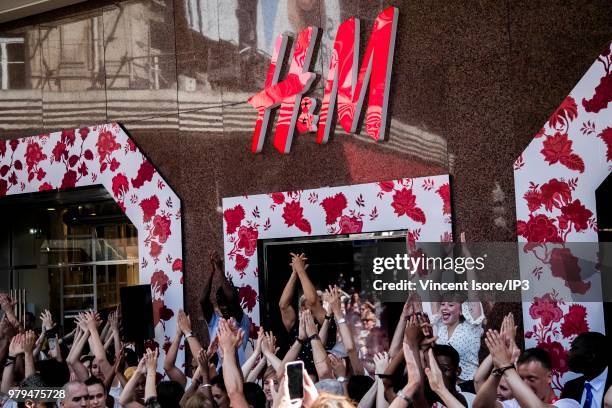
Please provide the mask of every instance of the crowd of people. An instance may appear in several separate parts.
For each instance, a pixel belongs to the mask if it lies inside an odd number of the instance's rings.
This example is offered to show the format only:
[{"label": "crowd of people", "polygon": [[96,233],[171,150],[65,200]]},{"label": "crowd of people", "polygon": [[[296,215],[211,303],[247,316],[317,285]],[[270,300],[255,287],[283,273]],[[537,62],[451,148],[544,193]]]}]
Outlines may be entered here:
[{"label": "crowd of people", "polygon": [[[219,255],[211,256],[212,272],[205,278],[201,312],[208,325],[208,338],[199,338],[193,330],[190,317],[181,310],[178,314],[175,335],[167,348],[163,362],[159,361],[159,348],[151,345],[138,355],[139,347],[122,341],[120,308],[103,316],[95,311],[82,312],[75,320],[75,329],[65,334],[46,309],[40,316],[41,329],[23,326],[14,313],[14,299],[0,293],[0,306],[4,314],[0,324],[0,360],[2,367],[0,408],[27,407],[113,407],[261,408],[276,407],[338,408],[469,407],[479,408],[612,407],[612,375],[608,371],[610,354],[606,335],[587,331],[576,337],[569,351],[568,365],[579,377],[566,383],[559,396],[551,386],[552,360],[546,350],[537,348],[521,350],[517,344],[517,327],[512,313],[506,315],[500,327],[484,331],[482,323],[484,316],[482,306],[478,302],[444,301],[428,305],[427,314],[418,298],[407,299],[387,347],[364,341],[379,324],[375,305],[343,291],[338,287],[317,288],[307,273],[307,257],[303,254],[290,254],[291,273],[278,303],[282,318],[282,326],[291,340],[287,351],[281,353],[276,341],[276,335],[262,324],[250,350],[249,345],[250,318],[242,311],[236,290],[224,275]],[[8,395],[16,389],[62,387],[62,397],[56,402],[17,402]],[[301,398],[293,396],[286,368],[296,361],[302,361]],[[190,367],[177,367],[177,355],[185,346]],[[480,340],[483,336],[489,353],[479,360]]]}]

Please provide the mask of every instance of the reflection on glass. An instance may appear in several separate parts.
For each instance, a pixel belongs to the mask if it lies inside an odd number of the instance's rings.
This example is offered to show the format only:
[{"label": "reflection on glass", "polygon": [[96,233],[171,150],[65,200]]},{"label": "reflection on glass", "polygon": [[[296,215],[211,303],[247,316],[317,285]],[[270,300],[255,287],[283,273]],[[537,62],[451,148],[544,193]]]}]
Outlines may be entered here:
[{"label": "reflection on glass", "polygon": [[137,231],[104,189],[100,188],[49,194],[37,193],[35,199],[4,198],[0,203],[0,207],[5,214],[12,214],[11,218],[0,226],[0,248],[7,251],[11,256],[0,258],[0,270],[7,270],[9,279],[1,284],[11,289],[25,290],[24,309],[37,316],[43,309],[49,309],[62,325],[69,325],[78,312],[92,308],[102,311],[111,310],[119,304],[119,292],[121,287],[139,283]]},{"label": "reflection on glass", "polygon": [[0,37],[0,89],[5,90],[15,88],[23,88],[25,84],[25,62],[24,37]]}]

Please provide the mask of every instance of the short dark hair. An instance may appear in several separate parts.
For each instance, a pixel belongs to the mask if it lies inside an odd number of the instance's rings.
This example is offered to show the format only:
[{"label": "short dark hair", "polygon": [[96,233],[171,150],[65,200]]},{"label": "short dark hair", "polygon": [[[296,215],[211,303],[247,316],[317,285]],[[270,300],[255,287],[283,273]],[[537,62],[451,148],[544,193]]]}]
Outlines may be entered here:
[{"label": "short dark hair", "polygon": [[86,386],[97,385],[97,384],[102,385],[103,388],[105,388],[103,381],[97,377],[91,376],[84,382]]},{"label": "short dark hair", "polygon": [[610,354],[611,354],[608,348],[608,341],[607,336],[603,334],[598,332],[583,332],[576,337],[572,342],[572,346],[581,346],[591,351],[594,356],[596,360],[604,361],[609,364]]},{"label": "short dark hair", "polygon": [[162,408],[178,408],[181,406],[179,404],[184,394],[184,389],[178,382],[174,381],[162,381],[156,386],[157,394],[157,399]]},{"label": "short dark hair", "polygon": [[370,376],[364,375],[354,375],[349,378],[347,385],[347,389],[349,398],[355,401],[360,401],[361,399],[370,388],[375,381]]},{"label": "short dark hair", "polygon": [[459,367],[460,359],[459,354],[456,349],[449,345],[434,344],[432,348],[433,352],[436,357],[443,356],[450,358],[452,363],[456,368]]},{"label": "short dark hair", "polygon": [[245,398],[249,403],[249,404],[255,408],[266,408],[266,398],[265,394],[262,389],[258,384],[251,382],[245,382],[243,386],[243,390]]},{"label": "short dark hair", "polygon": [[551,358],[548,352],[541,348],[536,347],[525,350],[519,357],[517,361],[517,366],[528,363],[533,362],[539,362],[542,366],[548,370],[552,370],[552,365]]},{"label": "short dark hair", "polygon": [[210,380],[211,387],[212,386],[216,385],[224,391],[226,391],[226,388],[223,379],[222,373],[219,373],[219,374]]}]

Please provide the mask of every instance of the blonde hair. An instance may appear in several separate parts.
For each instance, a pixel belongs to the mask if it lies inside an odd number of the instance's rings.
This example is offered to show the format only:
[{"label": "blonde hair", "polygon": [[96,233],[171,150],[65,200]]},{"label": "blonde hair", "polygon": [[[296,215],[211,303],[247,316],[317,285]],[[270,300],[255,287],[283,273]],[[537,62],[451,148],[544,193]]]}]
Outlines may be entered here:
[{"label": "blonde hair", "polygon": [[196,393],[190,397],[186,402],[184,406],[184,408],[213,408],[213,405],[211,401],[206,397],[200,393]]},{"label": "blonde hair", "polygon": [[323,392],[319,394],[319,396],[311,406],[311,408],[355,408],[356,406],[348,397],[344,396],[335,395]]}]

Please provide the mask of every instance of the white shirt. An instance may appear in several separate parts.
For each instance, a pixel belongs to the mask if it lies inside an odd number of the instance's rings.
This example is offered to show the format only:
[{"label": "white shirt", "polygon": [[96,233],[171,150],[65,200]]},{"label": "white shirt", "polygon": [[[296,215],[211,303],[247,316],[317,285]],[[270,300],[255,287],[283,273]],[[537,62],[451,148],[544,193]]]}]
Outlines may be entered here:
[{"label": "white shirt", "polygon": [[[556,401],[550,405],[552,405],[558,408],[579,408],[582,406],[578,402],[573,399],[568,399],[564,398]],[[507,400],[502,402],[504,408],[527,408],[525,407],[521,407],[516,399]]]},{"label": "white shirt", "polygon": [[484,314],[481,314],[479,318],[474,320],[469,310],[469,305],[467,301],[462,304],[462,314],[465,320],[457,325],[449,339],[447,325],[443,323],[439,314],[435,315],[432,322],[438,337],[436,343],[443,345],[450,345],[458,352],[460,359],[460,363],[461,373],[459,378],[464,381],[472,380],[479,365],[479,361],[478,356],[481,343],[481,338],[484,332],[482,325],[484,318]]},{"label": "white shirt", "polygon": [[[591,384],[591,391],[593,396],[591,406],[591,408],[602,408],[601,403],[603,399],[605,391],[605,386],[607,378],[608,372],[607,366],[597,377],[590,381],[585,381],[585,385],[588,383]],[[580,403],[581,406],[584,406],[587,391],[586,386],[583,390],[582,397]]]}]

